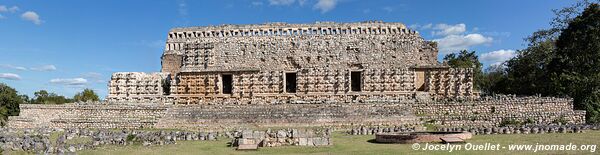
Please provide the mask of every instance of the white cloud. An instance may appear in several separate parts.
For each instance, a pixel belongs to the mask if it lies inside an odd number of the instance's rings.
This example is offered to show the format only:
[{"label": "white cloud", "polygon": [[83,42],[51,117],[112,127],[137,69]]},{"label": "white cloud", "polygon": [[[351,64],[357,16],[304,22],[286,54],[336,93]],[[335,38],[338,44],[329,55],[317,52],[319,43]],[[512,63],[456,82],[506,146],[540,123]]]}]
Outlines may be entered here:
[{"label": "white cloud", "polygon": [[0,5],[0,12],[8,12],[8,8],[6,6],[2,5]]},{"label": "white cloud", "polygon": [[37,25],[39,25],[43,22],[40,18],[40,16],[36,13],[32,11],[28,11],[24,13],[21,16],[22,19],[25,20],[30,21]]},{"label": "white cloud", "polygon": [[[14,13],[20,9],[16,6],[13,6],[9,8],[7,6],[1,5],[0,6],[0,13],[7,12]],[[6,17],[1,14],[0,15],[0,19],[5,19]]]},{"label": "white cloud", "polygon": [[53,71],[57,69],[54,65],[44,65],[42,66],[29,68],[32,70],[37,71]]},{"label": "white cloud", "polygon": [[183,16],[187,16],[188,13],[187,8],[187,4],[185,0],[180,0],[178,3],[178,10],[180,15]]},{"label": "white cloud", "polygon": [[299,5],[302,6],[306,3],[307,0],[298,0]]},{"label": "white cloud", "polygon": [[[434,35],[439,35],[443,36],[454,35],[462,34],[462,33],[466,32],[466,25],[462,23],[460,24],[453,25],[443,24],[438,24],[433,27],[434,30],[438,30],[433,32]],[[428,26],[431,27],[431,25]]]},{"label": "white cloud", "polygon": [[433,41],[437,42],[438,44],[439,49],[441,53],[446,53],[457,52],[458,50],[462,50],[467,49],[472,46],[490,43],[494,40],[490,37],[486,37],[480,34],[468,34],[466,35],[449,35],[439,39],[434,39]]},{"label": "white cloud", "polygon": [[82,77],[93,79],[98,79],[102,77],[102,74],[95,72],[89,72],[82,74]]},{"label": "white cloud", "polygon": [[151,48],[164,48],[165,44],[165,41],[163,40],[157,40],[151,41],[143,40],[137,43],[135,43],[133,44],[145,46]]},{"label": "white cloud", "polygon": [[419,29],[424,30],[431,29],[433,25],[434,24],[429,23],[429,24],[422,25],[418,24],[413,24],[408,27],[415,30]]},{"label": "white cloud", "polygon": [[19,70],[24,71],[28,69],[25,67],[19,66],[15,66],[8,64],[0,64],[1,69],[2,68],[5,68]]},{"label": "white cloud", "polygon": [[431,29],[433,25],[434,24],[430,23],[428,24],[427,24],[421,27],[423,29]]},{"label": "white cloud", "polygon": [[337,4],[338,0],[318,0],[318,1],[313,7],[313,8],[321,11],[321,13],[325,13],[335,8]]},{"label": "white cloud", "polygon": [[439,38],[431,40],[437,42],[440,53],[445,54],[456,52],[460,50],[466,50],[473,46],[492,43],[494,40],[493,38],[486,35],[485,36],[479,33],[474,33],[473,31],[469,31],[472,33],[467,33],[467,26],[463,23],[452,25],[442,23],[440,24],[426,24],[425,25],[415,24],[408,26],[413,29],[425,30],[429,30],[434,36],[438,36]]},{"label": "white cloud", "polygon": [[19,75],[11,73],[0,73],[0,79],[15,80],[21,80],[21,77]]},{"label": "white cloud", "polygon": [[370,13],[372,11],[369,9],[364,9],[362,12],[365,14]]},{"label": "white cloud", "polygon": [[81,75],[81,77],[86,78],[86,80],[88,79],[93,82],[98,83],[105,83],[107,82],[106,79],[103,79],[102,74],[95,72],[88,72]]},{"label": "white cloud", "polygon": [[498,51],[494,51],[486,53],[480,55],[480,60],[484,62],[489,62],[493,64],[500,64],[505,61],[510,59],[517,55],[515,50],[496,50]]},{"label": "white cloud", "polygon": [[20,9],[16,6],[14,6],[8,9],[9,12],[14,13]]},{"label": "white cloud", "polygon": [[58,78],[56,79],[52,79],[51,78],[50,83],[57,84],[73,86],[79,86],[87,84],[88,81],[86,79],[82,78],[68,78],[64,79]]},{"label": "white cloud", "polygon": [[[294,0],[269,0],[269,4],[272,5],[290,5],[294,3],[296,1]],[[301,2],[302,4],[305,2]]]},{"label": "white cloud", "polygon": [[395,9],[394,8],[389,6],[386,6],[382,8],[383,10],[389,13],[394,11]]}]

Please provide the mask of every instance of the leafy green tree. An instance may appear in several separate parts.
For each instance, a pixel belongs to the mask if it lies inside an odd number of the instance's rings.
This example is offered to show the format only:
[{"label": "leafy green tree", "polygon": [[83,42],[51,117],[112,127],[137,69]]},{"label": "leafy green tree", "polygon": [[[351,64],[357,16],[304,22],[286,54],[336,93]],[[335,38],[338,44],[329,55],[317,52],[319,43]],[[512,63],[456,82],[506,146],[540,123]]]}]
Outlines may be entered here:
[{"label": "leafy green tree", "polygon": [[18,93],[15,89],[8,86],[6,84],[0,83],[0,125],[4,125],[5,120],[10,116],[16,116],[20,113],[19,104],[23,103],[23,102],[22,98],[18,95]]},{"label": "leafy green tree", "polygon": [[483,74],[483,76],[481,84],[481,90],[484,95],[490,95],[495,93],[495,90],[501,90],[506,89],[506,86],[502,83],[507,81],[506,80],[506,73],[505,68],[501,65],[493,65],[489,67],[488,67]]},{"label": "leafy green tree", "polygon": [[566,95],[574,98],[575,102],[575,107],[579,109],[585,109],[588,113],[588,118],[590,122],[600,122],[600,100],[598,92],[600,91],[600,5],[596,4],[591,4],[578,16],[570,21],[567,28],[563,30],[556,42],[556,48],[555,55],[549,65],[548,70],[551,81],[552,90],[558,95]]},{"label": "leafy green tree", "polygon": [[[549,74],[548,70],[550,61],[554,59],[557,48],[555,43],[560,35],[575,18],[577,16],[581,14],[585,8],[593,3],[587,0],[579,1],[572,5],[558,10],[553,10],[555,16],[550,23],[550,28],[540,30],[534,33],[525,40],[528,42],[528,47],[517,52],[517,56],[507,61],[505,71],[506,77],[504,80],[500,80],[496,85],[502,87],[495,87],[490,90],[494,93],[530,95],[540,94],[545,96],[556,95],[555,91],[548,76]],[[600,1],[596,0],[593,2],[600,2]]]},{"label": "leafy green tree", "polygon": [[54,93],[49,93],[45,90],[41,90],[34,93],[35,98],[31,100],[32,104],[62,104],[66,103],[73,102],[73,100],[65,97],[63,96],[58,95]]},{"label": "leafy green tree", "polygon": [[535,35],[529,39],[532,39],[527,49],[519,50],[517,56],[511,59],[506,62],[506,79],[501,81],[505,87],[496,87],[495,92],[498,93],[510,94],[533,95],[537,94],[548,95],[554,93],[549,88],[549,80],[547,77],[547,68],[549,63],[553,56],[555,49],[554,40],[552,39],[546,40],[542,42],[536,42],[531,38],[541,37],[534,34]]},{"label": "leafy green tree", "polygon": [[474,76],[473,80],[475,90],[476,89],[481,89],[483,80],[482,64],[479,60],[477,54],[476,56],[475,51],[473,51],[469,52],[465,50],[463,50],[457,53],[452,53],[445,56],[443,60],[448,63],[448,65],[454,68],[473,68]]},{"label": "leafy green tree", "polygon": [[82,92],[76,94],[73,98],[76,101],[99,101],[99,97],[98,96],[93,90],[85,88]]}]

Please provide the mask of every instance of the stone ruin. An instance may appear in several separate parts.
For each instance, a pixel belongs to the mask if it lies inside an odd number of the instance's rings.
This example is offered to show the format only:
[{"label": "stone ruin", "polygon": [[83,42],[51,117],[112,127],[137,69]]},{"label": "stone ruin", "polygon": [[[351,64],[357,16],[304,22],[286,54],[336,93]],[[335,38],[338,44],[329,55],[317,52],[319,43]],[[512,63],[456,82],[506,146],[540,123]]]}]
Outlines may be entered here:
[{"label": "stone ruin", "polygon": [[[329,129],[282,129],[261,131],[245,130],[237,130],[216,132],[194,131],[154,130],[109,129],[102,129],[70,128],[66,129],[54,128],[39,128],[20,130],[15,130],[7,128],[0,128],[0,150],[9,151],[24,151],[37,154],[71,154],[84,149],[95,149],[107,145],[125,146],[132,145],[140,145],[144,146],[176,144],[180,141],[215,141],[219,139],[232,139],[230,146],[253,145],[263,147],[292,146],[326,146],[332,144],[330,137],[331,133]],[[58,136],[53,138],[53,133]]]},{"label": "stone ruin", "polygon": [[438,52],[436,43],[424,40],[419,34],[400,23],[371,22],[345,23],[318,22],[314,24],[298,24],[272,23],[256,25],[233,25],[175,28],[168,33],[164,52],[161,58],[162,66],[161,73],[124,72],[113,73],[109,86],[109,92],[106,103],[73,103],[61,105],[40,105],[22,104],[20,116],[9,116],[8,125],[12,128],[153,128],[219,131],[239,128],[294,127],[333,127],[337,129],[350,129],[359,126],[403,126],[409,128],[427,125],[443,127],[488,128],[500,126],[506,122],[524,122],[541,125],[558,124],[584,124],[586,112],[573,109],[573,99],[532,96],[528,97],[504,96],[480,97],[473,89],[473,70],[469,68],[452,68],[437,61]]},{"label": "stone ruin", "polygon": [[306,102],[318,101],[322,98],[329,98],[339,102],[353,102],[372,99],[374,95],[382,95],[392,99],[413,99],[417,92],[423,92],[435,98],[464,98],[469,99],[477,97],[472,90],[472,69],[454,68],[441,64],[437,60],[437,43],[424,40],[419,34],[400,23],[370,22],[348,23],[318,22],[314,24],[301,24],[271,23],[255,25],[233,25],[175,28],[169,32],[162,59],[162,68],[160,73],[150,73],[124,72],[114,73],[109,84],[109,94],[107,98],[109,102],[184,104],[270,104],[287,103],[291,101]]}]

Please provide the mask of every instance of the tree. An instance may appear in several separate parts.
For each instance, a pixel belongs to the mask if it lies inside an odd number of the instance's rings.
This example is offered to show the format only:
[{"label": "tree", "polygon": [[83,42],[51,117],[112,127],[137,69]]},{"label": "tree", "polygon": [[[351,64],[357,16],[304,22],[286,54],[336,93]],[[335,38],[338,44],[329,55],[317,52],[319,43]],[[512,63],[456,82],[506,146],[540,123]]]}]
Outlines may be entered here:
[{"label": "tree", "polygon": [[[555,49],[554,40],[552,39],[541,42],[535,42],[536,39],[532,39],[530,45],[525,49],[517,51],[517,56],[511,59],[506,62],[506,79],[501,81],[505,87],[493,90],[494,92],[499,93],[509,94],[532,95],[538,94],[547,95],[553,94],[552,90],[549,89],[549,80],[547,77],[547,71],[548,65],[553,56]],[[535,34],[530,38],[535,38],[542,37]]]},{"label": "tree", "polygon": [[495,85],[500,87],[492,87],[491,92],[498,93],[528,95],[540,94],[546,96],[556,96],[561,97],[568,96],[574,98],[574,105],[576,109],[582,109],[587,111],[587,119],[589,123],[596,123],[600,122],[600,12],[599,5],[585,1],[580,1],[574,5],[560,10],[555,10],[556,17],[551,23],[552,28],[538,31],[534,33],[526,39],[529,43],[527,49],[519,50],[517,56],[508,61],[505,70],[505,78],[498,81]]},{"label": "tree", "polygon": [[73,102],[73,100],[65,97],[63,96],[58,95],[54,93],[49,93],[45,90],[41,90],[34,93],[34,99],[31,100],[32,104],[62,104],[70,102]]},{"label": "tree", "polygon": [[8,86],[6,84],[0,83],[0,125],[4,125],[4,121],[9,117],[7,116],[16,116],[20,113],[19,104],[23,103],[23,102],[22,98],[18,95],[18,93],[15,89]]},{"label": "tree", "polygon": [[465,50],[463,50],[458,53],[452,53],[445,56],[443,60],[448,63],[448,65],[454,68],[473,68],[474,76],[473,81],[475,90],[476,89],[481,89],[482,87],[483,72],[482,71],[482,65],[474,51],[469,52]]},{"label": "tree", "polygon": [[488,67],[483,74],[483,76],[481,84],[481,90],[484,95],[490,95],[495,93],[495,90],[502,90],[506,89],[506,85],[503,84],[503,82],[506,82],[506,73],[505,68],[501,65],[493,65],[489,67]]},{"label": "tree", "polygon": [[99,101],[99,97],[98,96],[93,90],[85,88],[82,92],[76,94],[73,98],[76,101]]},{"label": "tree", "polygon": [[[558,10],[553,10],[555,16],[550,23],[550,28],[537,31],[525,39],[528,43],[528,48],[517,51],[517,56],[506,62],[506,79],[499,81],[506,87],[497,87],[501,89],[493,89],[494,94],[495,93],[530,95],[539,94],[547,96],[552,95],[556,95],[551,85],[551,81],[548,77],[548,70],[550,62],[553,59],[557,49],[556,45],[556,41],[563,31],[585,8],[593,3],[588,0],[582,0],[584,1],[579,1],[572,5]],[[600,1],[596,0],[594,2],[600,2]]]},{"label": "tree", "polygon": [[600,43],[600,5],[596,4],[591,4],[578,16],[569,22],[568,27],[562,31],[556,42],[556,48],[555,55],[549,64],[548,71],[550,77],[552,90],[558,95],[567,95],[574,98],[575,107],[579,109],[584,109],[587,111],[589,122],[600,122]]}]

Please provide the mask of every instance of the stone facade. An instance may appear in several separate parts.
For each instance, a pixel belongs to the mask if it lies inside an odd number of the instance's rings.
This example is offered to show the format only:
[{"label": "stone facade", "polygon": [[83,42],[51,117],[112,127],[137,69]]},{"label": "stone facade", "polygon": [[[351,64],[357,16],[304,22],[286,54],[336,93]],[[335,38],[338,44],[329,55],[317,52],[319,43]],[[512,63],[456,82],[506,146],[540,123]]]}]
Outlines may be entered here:
[{"label": "stone facade", "polygon": [[479,100],[466,102],[442,101],[414,103],[410,105],[414,109],[415,115],[419,116],[423,121],[442,126],[453,127],[461,127],[484,126],[489,127],[500,126],[504,121],[528,122],[531,124],[551,124],[560,122],[570,124],[585,124],[585,111],[581,110],[573,110],[573,100],[564,98],[542,97],[526,97],[500,96],[498,97],[485,97]]},{"label": "stone facade", "polygon": [[169,74],[163,73],[155,73],[129,72],[116,72],[118,73],[113,73],[112,78],[108,85],[109,93],[107,100],[122,102],[134,102],[155,103],[159,103],[163,102],[163,95],[168,94],[169,90],[164,89],[170,82]]},{"label": "stone facade", "polygon": [[402,104],[366,104],[348,105],[330,104],[326,105],[312,104],[255,105],[191,105],[187,106],[173,105],[141,104],[79,104],[75,103],[60,105],[47,105],[21,104],[21,115],[9,117],[9,127],[14,128],[36,128],[40,127],[61,128],[152,128],[175,129],[187,129],[194,130],[199,129],[220,131],[233,129],[263,127],[308,127],[331,126],[340,127],[364,124],[383,124],[392,125],[396,124],[415,125],[419,124],[419,119],[412,114],[409,107]]},{"label": "stone facade", "polygon": [[179,28],[172,29],[169,33],[163,55],[161,72],[155,73],[125,72],[114,73],[109,84],[108,101],[101,104],[30,105],[22,103],[20,116],[10,116],[8,124],[13,128],[55,127],[60,128],[149,128],[227,130],[238,128],[271,127],[309,127],[328,126],[342,128],[365,125],[404,126],[408,127],[429,124],[445,127],[480,127],[499,126],[506,121],[551,124],[558,122],[570,124],[585,124],[585,111],[573,110],[573,100],[557,98],[500,96],[480,98],[473,90],[473,68],[451,68],[437,62],[437,45],[420,37],[416,32],[399,23],[368,22],[358,23],[327,23],[297,24],[274,23],[255,25],[231,25]]},{"label": "stone facade", "polygon": [[585,123],[585,111],[572,110],[573,103],[571,99],[540,97],[502,97],[486,98],[470,101],[414,101],[408,102],[402,101],[394,102],[344,103],[302,104],[246,105],[172,105],[150,104],[90,104],[38,105],[22,104],[20,116],[10,116],[8,125],[13,128],[28,128],[45,127],[68,128],[154,128],[177,129],[228,130],[241,128],[292,127],[317,127],[326,126],[340,128],[350,128],[363,125],[398,126],[413,127],[428,123],[443,127],[490,127],[501,126],[504,121],[528,122],[530,124],[581,124]]},{"label": "stone facade", "polygon": [[[112,102],[149,102],[161,100],[165,103],[194,104],[218,104],[228,100],[235,103],[268,104],[286,103],[293,100],[305,101],[309,102],[318,98],[331,98],[342,102],[370,100],[373,94],[382,94],[394,100],[414,98],[416,91],[428,92],[438,98],[473,98],[472,85],[472,69],[452,69],[437,62],[437,46],[435,42],[426,41],[416,32],[399,23],[369,22],[347,23],[318,22],[313,24],[299,24],[271,23],[255,25],[231,25],[177,28],[172,29],[168,34],[164,52],[161,58],[162,68],[160,73],[149,74],[131,73],[115,73],[111,80],[108,100]],[[147,84],[143,82],[130,82],[129,74],[139,77],[148,76],[152,79],[162,77],[162,91],[144,91],[143,95],[134,95],[140,90],[155,90],[158,83]],[[130,85],[123,86],[122,82]]]}]

